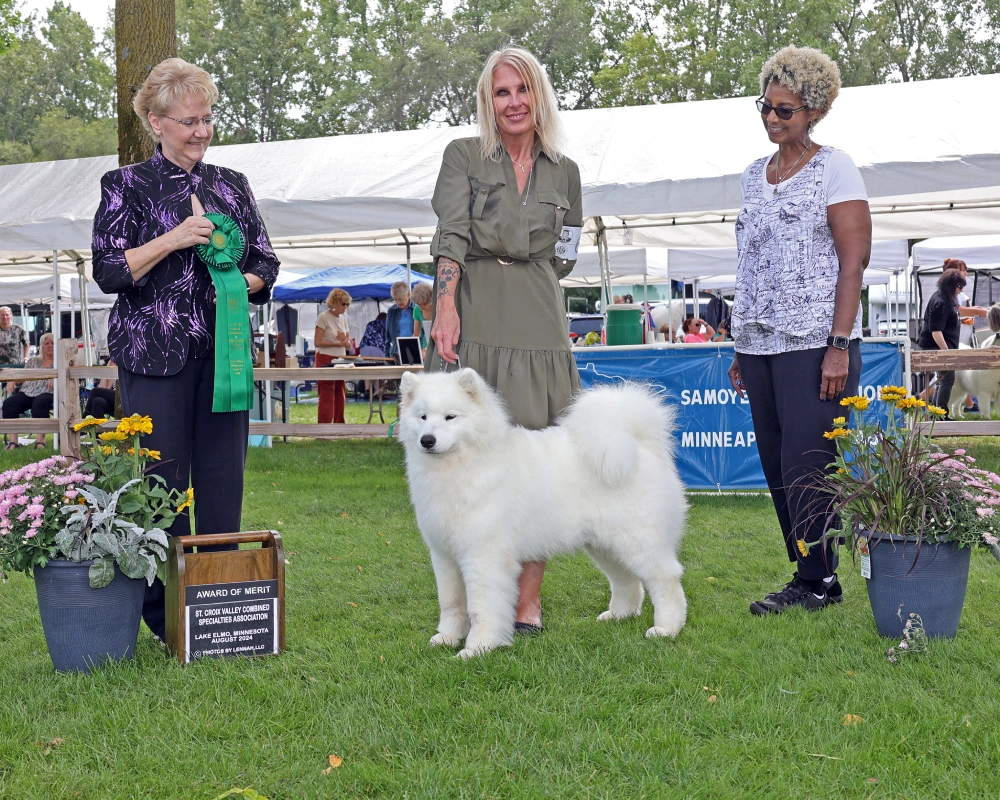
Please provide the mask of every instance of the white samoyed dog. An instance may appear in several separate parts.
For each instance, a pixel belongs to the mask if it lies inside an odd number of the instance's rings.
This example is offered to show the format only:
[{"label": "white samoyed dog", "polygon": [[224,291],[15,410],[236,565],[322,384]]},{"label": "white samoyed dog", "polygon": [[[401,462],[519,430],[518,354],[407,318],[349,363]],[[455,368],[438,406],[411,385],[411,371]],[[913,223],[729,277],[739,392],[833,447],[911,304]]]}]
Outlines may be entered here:
[{"label": "white samoyed dog", "polygon": [[458,654],[463,659],[512,643],[521,564],[584,549],[609,579],[611,591],[609,607],[598,620],[620,619],[640,614],[646,590],[654,605],[654,625],[646,631],[646,637],[676,637],[686,622],[686,604],[677,552],[685,525],[687,502],[673,459],[673,411],[649,391],[636,384],[597,388],[580,394],[555,425],[537,432],[513,425],[500,398],[472,368],[449,373],[404,374],[401,385],[400,436],[405,448],[409,490],[421,533],[430,551],[440,602],[440,621],[431,645],[464,646]]}]

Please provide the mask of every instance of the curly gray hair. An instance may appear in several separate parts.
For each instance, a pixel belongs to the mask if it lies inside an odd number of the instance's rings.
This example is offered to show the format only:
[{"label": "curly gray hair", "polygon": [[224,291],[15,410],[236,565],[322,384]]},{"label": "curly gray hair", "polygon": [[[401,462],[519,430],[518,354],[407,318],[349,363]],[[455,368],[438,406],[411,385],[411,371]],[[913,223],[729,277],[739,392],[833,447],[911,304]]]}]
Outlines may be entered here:
[{"label": "curly gray hair", "polygon": [[819,50],[808,47],[786,46],[765,62],[760,73],[760,90],[763,95],[773,80],[799,95],[808,109],[820,111],[820,115],[810,125],[810,130],[828,113],[841,88],[841,79],[839,67],[833,60]]}]

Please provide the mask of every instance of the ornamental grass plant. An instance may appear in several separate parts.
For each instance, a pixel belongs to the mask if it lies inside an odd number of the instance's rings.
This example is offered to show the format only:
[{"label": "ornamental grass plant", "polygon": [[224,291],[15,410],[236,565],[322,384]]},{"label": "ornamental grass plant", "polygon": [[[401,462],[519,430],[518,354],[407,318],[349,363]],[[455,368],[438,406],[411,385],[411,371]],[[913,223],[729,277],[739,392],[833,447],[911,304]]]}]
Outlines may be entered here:
[{"label": "ornamental grass plant", "polygon": [[[873,547],[887,536],[915,540],[918,548],[924,543],[955,542],[961,547],[976,545],[997,548],[1000,525],[995,513],[1000,505],[1000,475],[975,466],[975,459],[963,449],[946,452],[933,443],[929,435],[922,433],[917,423],[926,420],[932,424],[946,412],[908,394],[904,387],[886,386],[879,391],[880,409],[869,410],[869,398],[859,396],[842,399],[841,404],[849,409],[850,419],[839,417],[825,437],[836,440],[837,454],[830,473],[820,479],[821,488],[833,501],[827,517],[828,535],[841,535],[850,530],[854,547],[863,531]],[[842,524],[841,530],[834,529],[838,515]]]},{"label": "ornamental grass plant", "polygon": [[160,459],[159,453],[140,447],[140,437],[153,431],[151,418],[134,415],[119,421],[114,431],[99,432],[99,427],[114,420],[88,417],[73,427],[86,433],[89,458],[80,461],[58,456],[0,474],[0,572],[22,572],[29,576],[57,557],[77,562],[90,561],[89,576],[91,588],[103,588],[113,580],[115,564],[126,577],[153,582],[166,557],[167,537],[164,530],[191,501],[190,495],[167,489],[162,476],[148,474],[147,462]]}]

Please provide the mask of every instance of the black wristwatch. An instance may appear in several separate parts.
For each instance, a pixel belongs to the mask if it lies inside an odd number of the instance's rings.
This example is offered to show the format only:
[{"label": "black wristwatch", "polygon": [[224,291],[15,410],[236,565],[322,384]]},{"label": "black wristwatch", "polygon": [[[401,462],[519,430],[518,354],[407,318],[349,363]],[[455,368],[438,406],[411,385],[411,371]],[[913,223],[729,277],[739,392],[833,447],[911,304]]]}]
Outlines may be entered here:
[{"label": "black wristwatch", "polygon": [[827,343],[828,345],[840,350],[848,350],[850,345],[850,338],[846,336],[835,336],[837,335],[828,337]]}]

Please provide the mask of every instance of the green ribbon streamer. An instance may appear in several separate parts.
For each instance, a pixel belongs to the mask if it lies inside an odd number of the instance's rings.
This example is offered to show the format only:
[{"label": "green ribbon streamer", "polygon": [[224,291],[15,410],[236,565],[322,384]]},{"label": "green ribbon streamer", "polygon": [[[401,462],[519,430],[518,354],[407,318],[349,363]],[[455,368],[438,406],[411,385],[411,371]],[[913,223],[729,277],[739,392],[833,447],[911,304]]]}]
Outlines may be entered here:
[{"label": "green ribbon streamer", "polygon": [[226,215],[210,213],[204,215],[216,226],[211,235],[209,244],[195,246],[196,253],[205,264],[212,278],[216,293],[215,368],[212,412],[249,411],[253,401],[253,371],[250,347],[251,337],[249,319],[246,281],[237,267],[245,251],[243,236],[236,222]]}]

